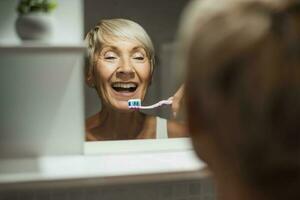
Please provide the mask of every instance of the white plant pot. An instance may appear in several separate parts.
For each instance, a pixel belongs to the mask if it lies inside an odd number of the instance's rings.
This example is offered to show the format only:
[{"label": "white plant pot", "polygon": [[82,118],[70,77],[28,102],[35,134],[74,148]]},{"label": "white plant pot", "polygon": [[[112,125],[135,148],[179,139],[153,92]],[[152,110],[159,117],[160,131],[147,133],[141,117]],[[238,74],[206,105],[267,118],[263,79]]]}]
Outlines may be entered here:
[{"label": "white plant pot", "polygon": [[54,19],[53,15],[47,13],[39,12],[35,12],[37,13],[32,13],[21,15],[19,15],[16,21],[16,31],[21,40],[25,40],[42,41],[49,42],[47,41],[52,41],[54,33]]}]

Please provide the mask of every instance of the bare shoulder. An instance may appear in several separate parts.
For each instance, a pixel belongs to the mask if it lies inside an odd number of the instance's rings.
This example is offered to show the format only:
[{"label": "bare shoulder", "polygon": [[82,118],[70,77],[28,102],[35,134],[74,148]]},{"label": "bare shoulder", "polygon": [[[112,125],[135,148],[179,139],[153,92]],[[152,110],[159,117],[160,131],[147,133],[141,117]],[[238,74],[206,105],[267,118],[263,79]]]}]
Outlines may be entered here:
[{"label": "bare shoulder", "polygon": [[174,120],[171,120],[171,119],[167,121],[167,126],[169,139],[170,138],[187,137],[189,136],[188,133],[187,127],[185,123]]}]

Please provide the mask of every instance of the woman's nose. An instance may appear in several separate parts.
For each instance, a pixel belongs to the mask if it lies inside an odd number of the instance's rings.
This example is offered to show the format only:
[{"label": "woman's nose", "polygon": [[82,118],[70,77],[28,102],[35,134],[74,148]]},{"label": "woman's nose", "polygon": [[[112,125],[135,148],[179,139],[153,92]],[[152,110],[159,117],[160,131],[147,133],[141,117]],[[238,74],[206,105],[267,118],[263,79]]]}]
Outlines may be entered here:
[{"label": "woman's nose", "polygon": [[117,78],[124,80],[128,80],[134,78],[135,74],[134,69],[133,71],[133,67],[129,60],[124,60],[121,62],[116,74]]}]

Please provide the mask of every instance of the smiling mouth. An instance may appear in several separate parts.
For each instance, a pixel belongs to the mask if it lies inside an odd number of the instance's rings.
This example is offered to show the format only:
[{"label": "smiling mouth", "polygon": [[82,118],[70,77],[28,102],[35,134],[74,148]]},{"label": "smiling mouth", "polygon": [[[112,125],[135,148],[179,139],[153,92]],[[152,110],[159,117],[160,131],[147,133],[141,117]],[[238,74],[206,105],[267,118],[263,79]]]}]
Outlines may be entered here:
[{"label": "smiling mouth", "polygon": [[113,82],[112,87],[116,92],[125,93],[131,93],[135,92],[138,86],[136,83],[124,83],[116,82],[118,83],[114,83]]}]

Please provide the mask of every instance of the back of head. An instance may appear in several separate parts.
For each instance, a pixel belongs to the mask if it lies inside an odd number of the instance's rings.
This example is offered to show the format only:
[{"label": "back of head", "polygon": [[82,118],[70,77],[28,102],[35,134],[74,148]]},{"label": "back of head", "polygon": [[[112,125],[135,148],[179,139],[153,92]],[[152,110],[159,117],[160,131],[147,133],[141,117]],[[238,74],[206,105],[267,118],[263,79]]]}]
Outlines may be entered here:
[{"label": "back of head", "polygon": [[[236,161],[242,179],[254,188],[262,192],[271,199],[300,199],[299,187],[300,183],[300,2],[283,0],[274,1],[262,0],[204,0],[192,2],[183,23],[187,22],[182,28],[181,36],[183,57],[187,70],[186,74],[187,110],[190,127],[197,127],[205,132],[210,132],[222,155],[228,162]],[[195,144],[197,144],[197,132],[190,132]]]}]

